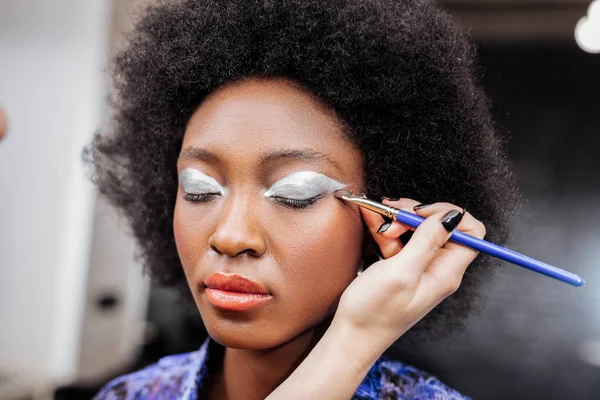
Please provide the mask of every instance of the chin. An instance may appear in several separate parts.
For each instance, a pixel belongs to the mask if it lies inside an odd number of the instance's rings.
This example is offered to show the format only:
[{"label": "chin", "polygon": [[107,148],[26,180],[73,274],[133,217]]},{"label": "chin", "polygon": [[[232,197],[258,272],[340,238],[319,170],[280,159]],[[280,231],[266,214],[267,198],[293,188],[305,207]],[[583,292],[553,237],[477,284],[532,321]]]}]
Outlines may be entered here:
[{"label": "chin", "polygon": [[311,337],[315,328],[321,325],[320,321],[316,326],[311,323],[305,325],[295,326],[290,326],[288,321],[259,322],[251,319],[235,318],[228,318],[224,315],[217,316],[211,313],[206,315],[201,312],[204,325],[210,337],[218,343],[225,347],[234,349],[247,350],[264,350],[275,349],[288,343],[300,337],[308,334],[307,339]]},{"label": "chin", "polygon": [[206,324],[206,328],[210,337],[218,343],[225,347],[236,349],[251,350],[264,350],[277,347],[293,339],[293,337],[285,338],[280,337],[273,330],[267,331],[269,329],[253,329],[248,327],[241,323],[242,326],[230,327],[229,323],[220,324],[216,323],[220,326],[217,327]]},{"label": "chin", "polygon": [[312,336],[314,329],[321,330],[330,322],[329,316],[333,315],[336,303],[332,304],[332,309],[322,315],[311,310],[301,313],[293,313],[295,318],[291,317],[287,312],[285,317],[277,308],[270,305],[251,311],[235,311],[218,309],[209,304],[205,298],[197,298],[196,303],[206,329],[210,337],[218,343],[227,348],[247,350],[265,350],[277,348],[305,335]]}]

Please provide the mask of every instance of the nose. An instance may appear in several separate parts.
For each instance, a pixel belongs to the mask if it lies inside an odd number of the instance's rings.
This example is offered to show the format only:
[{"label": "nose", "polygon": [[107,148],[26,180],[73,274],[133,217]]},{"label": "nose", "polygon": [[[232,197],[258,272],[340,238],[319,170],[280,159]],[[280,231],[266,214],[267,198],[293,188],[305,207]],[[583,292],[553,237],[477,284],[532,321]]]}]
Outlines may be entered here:
[{"label": "nose", "polygon": [[261,234],[259,217],[255,206],[248,195],[231,196],[225,203],[223,208],[220,213],[216,228],[209,239],[209,245],[213,251],[226,256],[235,257],[245,254],[254,257],[261,257],[264,253],[266,248],[264,239]]}]

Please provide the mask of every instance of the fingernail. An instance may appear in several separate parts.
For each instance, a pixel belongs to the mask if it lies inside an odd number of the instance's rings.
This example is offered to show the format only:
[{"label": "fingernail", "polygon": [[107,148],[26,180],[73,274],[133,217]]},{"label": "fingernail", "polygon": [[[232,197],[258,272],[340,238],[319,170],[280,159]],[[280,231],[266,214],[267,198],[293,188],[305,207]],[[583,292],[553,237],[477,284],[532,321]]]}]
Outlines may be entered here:
[{"label": "fingernail", "polygon": [[415,211],[420,210],[427,207],[431,205],[432,204],[418,204],[418,205],[413,207],[414,212]]},{"label": "fingernail", "polygon": [[377,232],[378,233],[380,234],[388,230],[392,223],[392,221],[385,221],[379,228]]},{"label": "fingernail", "polygon": [[401,198],[391,198],[383,196],[381,199],[383,200],[392,201],[397,201]]},{"label": "fingernail", "polygon": [[452,232],[455,229],[462,219],[464,214],[464,210],[461,212],[457,210],[453,210],[449,212],[442,218],[441,222],[443,226],[448,232]]}]

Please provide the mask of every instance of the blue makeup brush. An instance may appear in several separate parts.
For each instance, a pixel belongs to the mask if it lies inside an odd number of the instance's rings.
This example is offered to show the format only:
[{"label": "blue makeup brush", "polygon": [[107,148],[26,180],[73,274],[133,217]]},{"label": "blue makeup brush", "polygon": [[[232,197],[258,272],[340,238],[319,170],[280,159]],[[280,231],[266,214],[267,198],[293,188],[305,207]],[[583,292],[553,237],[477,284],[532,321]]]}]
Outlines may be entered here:
[{"label": "blue makeup brush", "polygon": [[[455,230],[452,234],[449,240],[454,242],[474,249],[480,252],[531,270],[574,286],[582,286],[585,282],[583,278],[575,274],[544,263],[516,252],[484,240],[476,238],[460,231]],[[346,191],[336,191],[334,196],[375,212],[383,216],[394,220],[411,227],[416,228],[423,222],[425,218],[378,202],[367,198],[366,196],[358,196]]]}]

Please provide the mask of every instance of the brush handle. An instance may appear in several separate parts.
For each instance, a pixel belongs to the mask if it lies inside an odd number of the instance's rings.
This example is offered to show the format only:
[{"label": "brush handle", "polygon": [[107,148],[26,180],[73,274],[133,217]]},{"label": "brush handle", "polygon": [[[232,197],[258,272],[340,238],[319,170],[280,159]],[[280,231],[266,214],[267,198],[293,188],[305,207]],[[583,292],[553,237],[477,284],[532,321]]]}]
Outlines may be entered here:
[{"label": "brush handle", "polygon": [[[574,286],[582,286],[585,282],[583,278],[575,274],[547,264],[521,254],[484,240],[480,239],[457,230],[454,230],[449,240],[459,244],[467,246],[480,252],[531,270]],[[423,217],[402,210],[398,210],[396,217],[394,219],[403,224],[416,228],[424,221]]]}]

